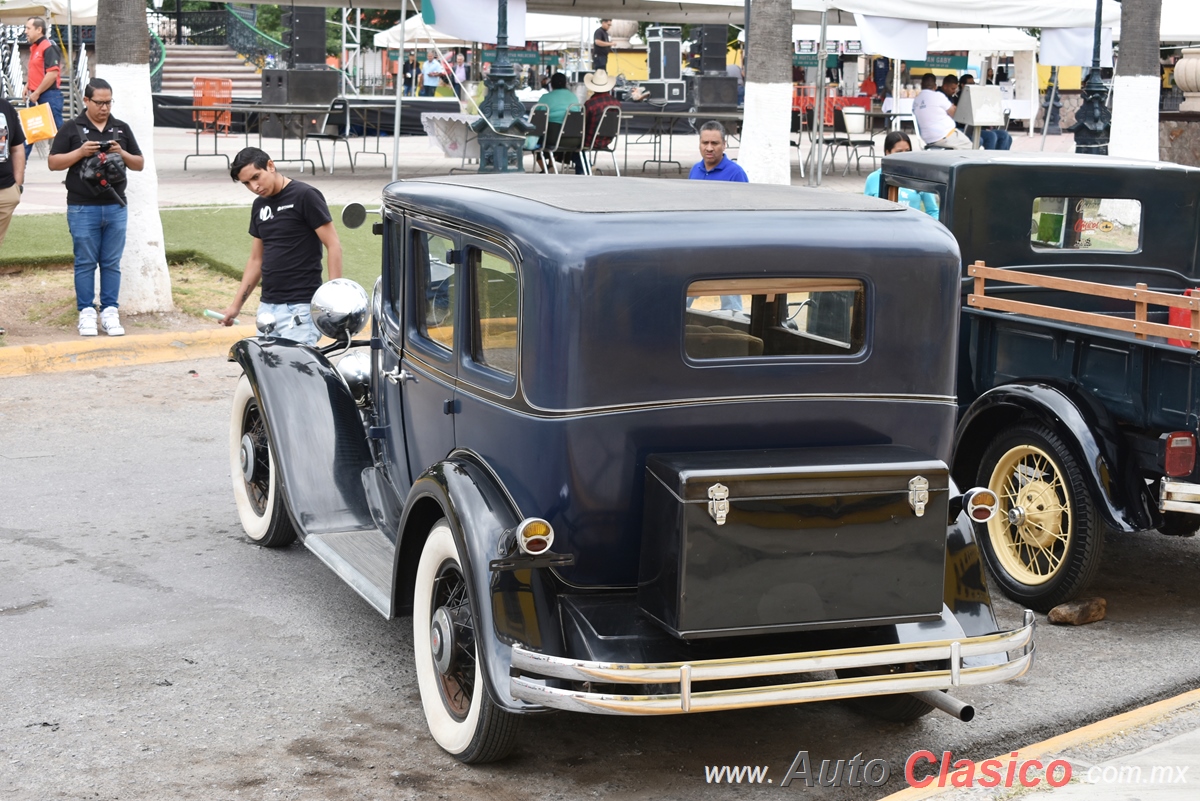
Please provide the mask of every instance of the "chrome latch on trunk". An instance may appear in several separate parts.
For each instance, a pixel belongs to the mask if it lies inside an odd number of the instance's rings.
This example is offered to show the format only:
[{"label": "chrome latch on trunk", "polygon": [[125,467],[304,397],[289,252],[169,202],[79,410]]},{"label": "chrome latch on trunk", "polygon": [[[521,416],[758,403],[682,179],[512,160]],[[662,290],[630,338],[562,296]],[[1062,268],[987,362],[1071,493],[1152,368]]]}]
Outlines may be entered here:
[{"label": "chrome latch on trunk", "polygon": [[729,505],[728,501],[729,493],[728,488],[718,482],[708,488],[708,495],[709,499],[708,508],[708,512],[717,525],[724,525],[729,511]]},{"label": "chrome latch on trunk", "polygon": [[925,512],[925,508],[929,500],[929,485],[928,480],[921,476],[917,476],[910,480],[908,485],[909,489],[909,502],[917,517],[922,517]]}]

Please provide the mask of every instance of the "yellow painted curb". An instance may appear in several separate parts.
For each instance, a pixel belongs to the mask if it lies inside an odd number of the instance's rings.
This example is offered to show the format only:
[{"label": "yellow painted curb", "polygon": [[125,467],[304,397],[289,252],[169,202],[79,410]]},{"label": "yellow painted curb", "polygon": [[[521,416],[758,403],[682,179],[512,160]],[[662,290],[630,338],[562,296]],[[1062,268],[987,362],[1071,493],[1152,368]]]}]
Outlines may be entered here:
[{"label": "yellow painted curb", "polygon": [[[1186,707],[1200,703],[1200,688],[1180,695],[1111,717],[1018,750],[1018,758],[1021,762],[1047,755],[1055,755],[1067,749],[1106,738],[1122,732],[1148,724]],[[941,787],[931,785],[922,788],[910,787],[884,797],[881,801],[916,801],[935,797],[940,794],[961,789],[949,786]],[[1009,753],[995,758],[1007,766],[1012,759]],[[976,771],[981,763],[977,762]]]},{"label": "yellow painted curb", "polygon": [[12,346],[0,348],[0,377],[5,377],[167,362],[226,355],[233,342],[256,333],[253,325],[222,327],[214,325],[212,329],[192,332],[166,332],[158,334],[132,335],[115,338],[104,336],[39,345]]}]

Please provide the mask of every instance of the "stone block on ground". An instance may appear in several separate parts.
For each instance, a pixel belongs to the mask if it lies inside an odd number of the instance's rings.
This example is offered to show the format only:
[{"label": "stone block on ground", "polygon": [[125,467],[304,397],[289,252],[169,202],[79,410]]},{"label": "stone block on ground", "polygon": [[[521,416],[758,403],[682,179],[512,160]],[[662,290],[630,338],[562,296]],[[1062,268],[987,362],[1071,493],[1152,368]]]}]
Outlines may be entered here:
[{"label": "stone block on ground", "polygon": [[1051,609],[1048,615],[1048,619],[1050,623],[1062,625],[1083,625],[1103,620],[1106,615],[1106,600],[1102,598],[1086,598],[1065,603]]}]

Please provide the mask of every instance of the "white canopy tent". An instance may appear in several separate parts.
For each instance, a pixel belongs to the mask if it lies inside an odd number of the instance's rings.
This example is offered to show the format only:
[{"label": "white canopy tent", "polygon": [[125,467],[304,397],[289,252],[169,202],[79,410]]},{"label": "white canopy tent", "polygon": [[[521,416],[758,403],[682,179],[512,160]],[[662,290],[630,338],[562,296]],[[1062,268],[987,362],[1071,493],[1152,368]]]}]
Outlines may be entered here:
[{"label": "white canopy tent", "polygon": [[94,25],[97,19],[98,9],[98,0],[46,0],[46,2],[34,2],[30,0],[0,0],[0,24],[21,24],[31,16],[41,16],[56,24],[66,24],[69,16],[73,25]]},{"label": "white canopy tent", "polygon": [[[525,16],[525,41],[540,42],[548,50],[578,48],[587,43],[591,34],[599,25],[599,18],[530,13]],[[425,25],[418,16],[407,21],[404,38],[405,46],[420,48],[433,41],[440,46],[456,47],[469,44],[460,39],[437,30],[435,26]],[[400,48],[402,26],[398,25],[374,35],[375,48]]]}]

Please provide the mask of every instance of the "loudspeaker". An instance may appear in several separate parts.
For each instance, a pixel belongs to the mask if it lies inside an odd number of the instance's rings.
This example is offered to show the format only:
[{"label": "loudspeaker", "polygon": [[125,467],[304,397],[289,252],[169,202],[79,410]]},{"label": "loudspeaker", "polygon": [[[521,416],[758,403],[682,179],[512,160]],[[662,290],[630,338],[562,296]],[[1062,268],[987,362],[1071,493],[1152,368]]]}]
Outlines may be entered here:
[{"label": "loudspeaker", "polygon": [[737,78],[725,75],[697,75],[690,78],[691,86],[691,104],[698,109],[736,109],[738,102],[738,83]]},{"label": "loudspeaker", "polygon": [[[337,71],[328,69],[282,70],[265,69],[262,73],[262,104],[267,105],[327,105],[340,94],[340,75]],[[263,136],[280,137],[283,131],[277,117],[262,119],[261,126]],[[299,138],[299,122],[294,118],[288,122],[287,138]],[[309,133],[317,132],[318,122],[306,122]]]},{"label": "loudspeaker", "polygon": [[682,102],[686,100],[686,83],[680,79],[676,81],[650,81],[641,83],[641,87],[648,91],[648,100],[662,102]]},{"label": "loudspeaker", "polygon": [[300,7],[281,13],[281,25],[283,29],[283,42],[290,46],[287,56],[289,66],[325,64],[326,33],[325,9],[317,7]]},{"label": "loudspeaker", "polygon": [[680,80],[682,72],[682,54],[681,27],[653,27],[647,29],[648,61],[648,73],[650,81],[669,80]]},{"label": "loudspeaker", "polygon": [[700,71],[705,74],[722,75],[726,74],[727,52],[727,25],[702,25],[700,29]]}]

